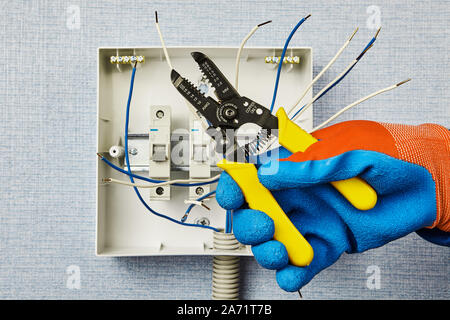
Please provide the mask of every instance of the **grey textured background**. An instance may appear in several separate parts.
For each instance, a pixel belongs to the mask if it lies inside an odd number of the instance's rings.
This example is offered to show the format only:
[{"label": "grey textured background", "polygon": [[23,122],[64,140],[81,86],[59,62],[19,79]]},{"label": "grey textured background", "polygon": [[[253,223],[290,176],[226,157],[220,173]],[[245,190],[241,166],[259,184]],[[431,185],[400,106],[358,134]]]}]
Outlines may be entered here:
[{"label": "grey textured background", "polygon": [[[449,1],[432,1],[275,1],[217,2],[209,1],[71,1],[2,1],[0,5],[1,51],[0,93],[2,112],[0,149],[2,153],[0,193],[1,229],[0,298],[108,299],[209,299],[211,282],[211,257],[98,258],[94,256],[95,224],[96,49],[100,46],[133,46],[160,45],[153,23],[153,10],[159,10],[161,26],[168,45],[237,45],[255,24],[272,18],[273,23],[258,31],[247,45],[257,46],[282,46],[285,38],[298,19],[308,13],[313,15],[292,40],[292,45],[313,46],[316,75],[357,26],[361,26],[358,36],[334,68],[323,77],[315,87],[317,91],[332,79],[357,53],[375,32],[367,27],[367,6],[376,5],[380,8],[382,31],[376,44],[344,82],[315,105],[315,124],[319,123],[343,106],[373,91],[409,77],[414,79],[408,85],[378,97],[345,114],[340,120],[360,119],[417,124],[429,121],[450,126],[449,91]],[[322,273],[303,289],[304,298],[425,299],[449,299],[449,249],[428,243],[413,234],[378,249],[361,254],[345,255],[334,265]],[[261,269],[251,257],[242,260],[242,297],[249,299],[297,299],[297,295],[283,292],[276,285],[273,272]],[[81,289],[73,290],[66,287],[68,265],[79,265],[81,272]],[[366,268],[371,265],[379,266],[381,273],[381,289],[368,290]],[[80,7],[80,29],[67,28],[69,5]]]}]

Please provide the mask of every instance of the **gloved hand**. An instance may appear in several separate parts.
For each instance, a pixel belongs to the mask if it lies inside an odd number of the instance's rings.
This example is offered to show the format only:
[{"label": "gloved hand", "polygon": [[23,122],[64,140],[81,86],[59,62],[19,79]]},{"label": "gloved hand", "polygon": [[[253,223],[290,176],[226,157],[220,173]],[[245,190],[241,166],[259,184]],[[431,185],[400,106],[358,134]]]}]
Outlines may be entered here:
[{"label": "gloved hand", "polygon": [[[238,186],[227,173],[220,176],[216,197],[219,204],[226,209],[233,209],[233,231],[238,241],[251,245],[253,253],[259,264],[266,268],[277,270],[276,277],[279,286],[286,291],[296,291],[309,282],[315,275],[335,262],[343,252],[354,253],[378,247],[418,230],[423,237],[438,244],[450,245],[450,160],[450,132],[441,126],[429,124],[416,126],[384,124],[368,121],[347,121],[315,132],[313,136],[319,140],[304,152],[291,155],[284,149],[280,148],[280,160],[274,160],[261,165],[258,170],[259,181],[270,190],[284,211],[314,249],[314,258],[308,267],[296,267],[289,264],[286,250],[283,244],[272,239],[274,231],[273,221],[265,213],[245,208],[245,199]],[[357,210],[327,182],[352,178],[358,176],[370,184],[378,193],[378,202],[373,209],[366,211]],[[274,166],[279,169],[274,173]]]}]

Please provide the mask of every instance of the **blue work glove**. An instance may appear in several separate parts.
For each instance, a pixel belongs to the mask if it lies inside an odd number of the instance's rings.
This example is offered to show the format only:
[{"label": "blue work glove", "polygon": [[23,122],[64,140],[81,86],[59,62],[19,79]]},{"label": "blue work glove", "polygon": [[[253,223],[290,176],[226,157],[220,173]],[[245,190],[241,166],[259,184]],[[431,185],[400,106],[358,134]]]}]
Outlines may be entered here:
[{"label": "blue work glove", "polygon": [[[378,247],[418,230],[428,240],[444,245],[450,245],[450,225],[448,201],[440,192],[448,192],[448,176],[449,168],[448,131],[438,125],[407,126],[383,124],[367,121],[349,121],[318,131],[313,134],[319,141],[302,153],[291,155],[284,149],[279,149],[280,159],[287,157],[286,161],[272,160],[258,167],[258,175],[261,183],[268,188],[293,223],[311,245],[314,251],[314,258],[308,267],[297,267],[289,264],[287,251],[283,244],[273,239],[274,225],[270,217],[262,212],[246,208],[244,197],[239,187],[226,172],[220,176],[216,197],[219,204],[226,209],[235,210],[233,216],[233,231],[238,241],[252,246],[252,251],[259,264],[265,268],[277,270],[276,277],[279,286],[286,291],[297,291],[322,270],[333,264],[345,252],[350,253],[361,252]],[[378,193],[378,203],[373,209],[366,211],[357,210],[339,193],[328,182],[347,179],[358,176],[367,181]],[[432,144],[436,148],[426,163],[411,155],[429,151],[419,149]],[[439,135],[446,132],[444,140]],[[448,170],[435,170],[441,167]],[[448,160],[441,161],[442,156]]]}]

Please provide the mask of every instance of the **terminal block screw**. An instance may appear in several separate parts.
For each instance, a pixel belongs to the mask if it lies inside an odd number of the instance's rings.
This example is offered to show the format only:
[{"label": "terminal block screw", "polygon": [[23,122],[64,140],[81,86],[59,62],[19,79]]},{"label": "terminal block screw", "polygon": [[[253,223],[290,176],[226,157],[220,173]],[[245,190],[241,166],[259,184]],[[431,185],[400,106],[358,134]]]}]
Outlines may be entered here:
[{"label": "terminal block screw", "polygon": [[195,191],[196,194],[200,196],[201,195],[204,193],[204,189],[201,187],[197,187]]},{"label": "terminal block screw", "polygon": [[138,152],[137,148],[130,148],[129,150],[129,154],[133,155],[137,155],[138,153]]},{"label": "terminal block screw", "polygon": [[162,119],[164,116],[164,112],[162,110],[158,110],[156,113],[156,117],[159,119]]},{"label": "terminal block screw", "polygon": [[209,226],[210,224],[210,223],[209,219],[205,217],[202,217],[195,220],[196,225],[197,224],[203,225],[205,226]]}]

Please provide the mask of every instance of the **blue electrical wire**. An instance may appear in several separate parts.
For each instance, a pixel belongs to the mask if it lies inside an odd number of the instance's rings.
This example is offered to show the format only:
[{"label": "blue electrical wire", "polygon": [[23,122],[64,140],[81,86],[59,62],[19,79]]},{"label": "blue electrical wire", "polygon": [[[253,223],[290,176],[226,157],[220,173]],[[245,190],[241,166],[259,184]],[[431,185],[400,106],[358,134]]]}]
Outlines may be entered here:
[{"label": "blue electrical wire", "polygon": [[316,100],[316,101],[318,100],[334,87],[345,78],[350,71],[356,66],[356,62],[355,64],[334,83],[319,96]]},{"label": "blue electrical wire", "polygon": [[232,231],[232,210],[227,210],[226,213],[226,221],[225,225],[226,225],[225,229],[225,233],[231,233]]},{"label": "blue electrical wire", "polygon": [[335,86],[346,77],[349,72],[353,69],[365,54],[370,47],[372,46],[376,39],[375,37],[371,39],[371,40],[366,46],[361,53],[356,59],[357,62],[343,75],[331,86],[326,90],[318,97],[316,101],[319,99]]},{"label": "blue electrical wire", "polygon": [[272,101],[270,108],[270,112],[273,112],[273,109],[275,104],[277,93],[280,76],[283,62],[289,42],[297,30],[310,16],[311,15],[308,15],[300,20],[297,24],[292,30],[285,42],[285,43],[279,63],[277,73],[274,90]]},{"label": "blue electrical wire", "polygon": [[[377,33],[369,42],[357,58],[354,60],[358,61],[338,79],[326,90],[314,101],[318,100],[344,79],[357,64],[374,43],[376,39],[378,32]],[[297,111],[290,119],[292,119],[307,105],[305,105]]]},{"label": "blue electrical wire", "polygon": [[290,119],[292,120],[300,111],[301,113],[301,110],[307,105],[305,105],[297,111]]},{"label": "blue electrical wire", "polygon": [[[143,205],[152,213],[160,217],[181,225],[186,226],[196,227],[210,229],[218,232],[219,230],[213,227],[204,225],[184,223],[162,214],[157,212],[150,207],[145,201],[142,197],[138,189],[134,186],[133,188],[136,194]],[[126,110],[125,131],[125,150],[128,150],[128,131],[129,119],[130,107],[133,89],[136,68],[134,65],[132,72],[130,87]],[[127,166],[128,175],[132,183],[134,183],[134,179],[130,167],[130,163],[129,159],[128,152],[125,152],[125,158]]]}]

